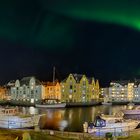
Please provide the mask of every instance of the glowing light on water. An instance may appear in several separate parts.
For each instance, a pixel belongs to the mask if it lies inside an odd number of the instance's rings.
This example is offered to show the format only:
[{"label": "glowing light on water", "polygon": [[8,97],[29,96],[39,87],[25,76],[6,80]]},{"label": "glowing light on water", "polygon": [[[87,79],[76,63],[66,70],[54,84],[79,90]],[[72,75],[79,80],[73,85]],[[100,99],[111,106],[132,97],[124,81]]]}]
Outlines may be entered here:
[{"label": "glowing light on water", "polygon": [[64,120],[60,122],[59,125],[59,130],[63,131],[68,125],[68,122],[65,120]]},{"label": "glowing light on water", "polygon": [[32,114],[38,114],[38,110],[34,107],[29,107],[29,113]]}]

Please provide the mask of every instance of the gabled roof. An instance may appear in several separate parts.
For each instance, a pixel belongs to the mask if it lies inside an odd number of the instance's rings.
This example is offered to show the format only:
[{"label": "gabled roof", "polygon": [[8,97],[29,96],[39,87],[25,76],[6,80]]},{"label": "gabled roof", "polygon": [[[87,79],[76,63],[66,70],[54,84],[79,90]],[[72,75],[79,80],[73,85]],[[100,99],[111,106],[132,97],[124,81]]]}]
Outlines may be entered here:
[{"label": "gabled roof", "polygon": [[78,74],[74,73],[76,74],[72,74],[74,78],[76,80],[76,84],[77,82],[78,84],[83,76],[82,74]]},{"label": "gabled roof", "polygon": [[65,79],[61,81],[61,83],[65,83],[67,79],[66,77]]},{"label": "gabled roof", "polygon": [[117,81],[113,81],[109,84],[113,83],[117,83],[123,86],[127,85],[129,83],[134,83],[135,85],[139,85],[140,83],[140,79],[135,79],[133,80],[123,80]]},{"label": "gabled roof", "polygon": [[95,79],[91,77],[87,77],[88,83],[91,84],[92,84],[92,80]]},{"label": "gabled roof", "polygon": [[134,84],[138,86],[140,83],[140,79],[134,79]]},{"label": "gabled roof", "polygon": [[121,80],[119,81],[113,81],[109,84],[113,83],[117,83],[123,86],[127,85],[127,84],[131,82],[128,80]]},{"label": "gabled roof", "polygon": [[6,86],[14,86],[15,84],[15,80],[12,80],[8,82]]},{"label": "gabled roof", "polygon": [[[74,78],[77,84],[78,83],[79,83],[83,75],[81,74],[77,74],[75,73],[71,75],[74,77]],[[66,78],[62,81],[60,82],[65,83],[68,78],[69,77]]]},{"label": "gabled roof", "polygon": [[[72,75],[74,78],[76,82],[76,83],[80,83],[81,78],[82,80],[83,74],[72,73]],[[93,78],[91,77],[86,77],[90,85],[92,82]],[[67,78],[65,78],[62,82],[62,83],[66,82]]]},{"label": "gabled roof", "polygon": [[50,81],[46,82],[42,82],[43,85],[46,86],[56,86],[57,83],[61,84],[60,83],[57,79],[53,82],[48,82]]},{"label": "gabled roof", "polygon": [[54,81],[56,82],[47,82],[47,85],[45,86],[56,86],[58,82]]},{"label": "gabled roof", "polygon": [[20,80],[20,84],[21,86],[25,85],[29,85],[29,83],[31,79],[32,78],[36,79],[35,80],[36,85],[41,85],[41,82],[38,80],[33,76],[29,77],[25,77]]}]

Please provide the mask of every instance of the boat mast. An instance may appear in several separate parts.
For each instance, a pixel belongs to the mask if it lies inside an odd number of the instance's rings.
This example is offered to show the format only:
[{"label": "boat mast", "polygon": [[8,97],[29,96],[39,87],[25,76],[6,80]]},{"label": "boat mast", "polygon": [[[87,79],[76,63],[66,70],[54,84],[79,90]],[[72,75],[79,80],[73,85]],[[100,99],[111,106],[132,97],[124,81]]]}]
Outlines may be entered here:
[{"label": "boat mast", "polygon": [[[53,95],[55,91],[54,92],[55,88],[54,90],[55,86],[55,65],[53,68]],[[53,97],[53,101],[54,99],[53,103],[55,100],[55,97]]]},{"label": "boat mast", "polygon": [[54,86],[55,78],[55,65],[53,68],[53,84]]}]

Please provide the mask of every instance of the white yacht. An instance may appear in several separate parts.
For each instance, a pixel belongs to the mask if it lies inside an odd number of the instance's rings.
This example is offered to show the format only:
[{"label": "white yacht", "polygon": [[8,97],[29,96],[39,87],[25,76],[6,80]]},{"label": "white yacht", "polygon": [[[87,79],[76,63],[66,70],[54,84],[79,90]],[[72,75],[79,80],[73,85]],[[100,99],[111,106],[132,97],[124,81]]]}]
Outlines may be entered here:
[{"label": "white yacht", "polygon": [[126,109],[121,111],[125,114],[123,115],[139,115],[140,113],[140,106],[135,106],[137,107],[133,107],[130,109]]},{"label": "white yacht", "polygon": [[111,132],[113,133],[126,132],[130,131],[134,129],[138,126],[139,122],[140,121],[132,120],[125,120],[120,117],[107,116],[101,117],[103,116],[97,116],[95,120],[95,122],[87,124],[89,123],[85,122],[83,125],[84,129],[84,132],[93,133],[104,133]]},{"label": "white yacht", "polygon": [[0,108],[0,128],[10,128],[8,129],[17,128],[28,128],[37,126],[39,124],[40,116],[41,115],[28,115],[19,113],[18,108],[14,107],[6,107],[4,108]]}]

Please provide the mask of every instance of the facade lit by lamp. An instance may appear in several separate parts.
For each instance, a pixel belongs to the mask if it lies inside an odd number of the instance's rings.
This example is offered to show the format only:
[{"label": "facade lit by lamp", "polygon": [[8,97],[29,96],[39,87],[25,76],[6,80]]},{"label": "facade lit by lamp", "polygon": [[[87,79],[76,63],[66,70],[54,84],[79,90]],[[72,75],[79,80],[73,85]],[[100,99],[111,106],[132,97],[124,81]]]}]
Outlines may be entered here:
[{"label": "facade lit by lamp", "polygon": [[45,89],[45,99],[48,100],[55,100],[60,101],[61,99],[61,88],[60,84],[57,80],[53,82],[48,82],[44,83]]},{"label": "facade lit by lamp", "polygon": [[34,77],[25,77],[20,80],[16,80],[14,85],[12,86],[10,91],[11,93],[11,100],[20,100],[26,102],[24,101],[29,101],[31,103],[35,103],[37,101],[42,101],[40,100],[44,99],[45,90],[44,87],[41,82]]},{"label": "facade lit by lamp", "polygon": [[113,101],[120,102],[118,101],[125,102],[139,102],[140,100],[140,82],[139,80],[135,81],[137,80],[131,82],[129,81],[121,81],[111,82],[109,88],[109,98]]},{"label": "facade lit by lamp", "polygon": [[98,80],[94,81],[94,78],[88,78],[84,75],[78,74],[69,74],[69,76],[61,82],[61,101],[64,102],[89,102],[93,100],[97,100],[99,99],[99,95],[100,91],[99,84]]}]

